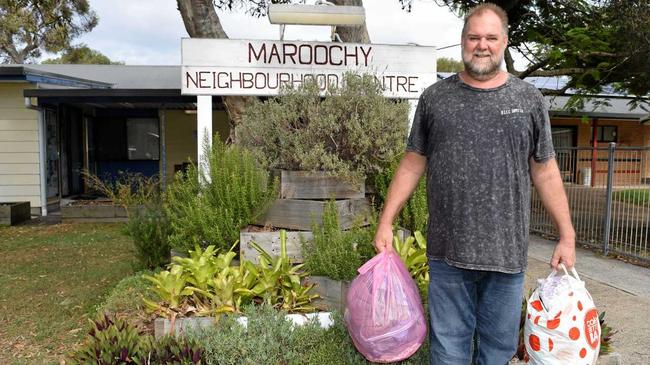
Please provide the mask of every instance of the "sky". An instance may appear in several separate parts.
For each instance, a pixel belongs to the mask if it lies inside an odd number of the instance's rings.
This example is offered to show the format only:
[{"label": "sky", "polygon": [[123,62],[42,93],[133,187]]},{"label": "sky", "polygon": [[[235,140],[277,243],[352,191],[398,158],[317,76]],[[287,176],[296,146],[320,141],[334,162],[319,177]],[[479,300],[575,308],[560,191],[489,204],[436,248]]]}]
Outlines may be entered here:
[{"label": "sky", "polygon": [[[182,37],[188,37],[179,12],[175,0],[89,0],[91,7],[99,16],[99,23],[92,31],[76,39],[73,44],[86,43],[90,48],[100,51],[114,61],[122,61],[129,65],[178,65],[181,61],[180,45]],[[413,43],[441,48],[459,43],[462,22],[445,7],[440,7],[432,0],[414,0],[412,13],[402,10],[398,0],[365,0],[366,20],[372,44],[404,44]],[[267,17],[255,18],[245,14],[243,10],[229,12],[218,11],[224,28],[230,39],[279,39],[279,26],[270,24]],[[329,41],[330,28],[319,26],[286,26],[284,40],[321,41]],[[460,60],[460,46],[437,51],[437,57],[449,57]],[[46,54],[43,59],[53,56]]]}]

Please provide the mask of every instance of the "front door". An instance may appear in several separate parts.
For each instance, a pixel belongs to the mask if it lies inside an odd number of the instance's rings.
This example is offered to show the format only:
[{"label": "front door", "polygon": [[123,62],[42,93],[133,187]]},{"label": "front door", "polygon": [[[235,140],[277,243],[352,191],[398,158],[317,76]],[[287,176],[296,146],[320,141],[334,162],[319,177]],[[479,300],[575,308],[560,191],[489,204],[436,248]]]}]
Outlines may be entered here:
[{"label": "front door", "polygon": [[552,139],[556,154],[556,159],[563,181],[568,182],[576,182],[577,174],[576,175],[577,155],[577,150],[575,149],[577,142],[577,126],[552,126]]},{"label": "front door", "polygon": [[45,109],[44,114],[46,130],[45,139],[46,137],[46,170],[47,202],[49,204],[56,202],[60,199],[60,155],[59,128],[57,114],[56,110],[49,109]]}]

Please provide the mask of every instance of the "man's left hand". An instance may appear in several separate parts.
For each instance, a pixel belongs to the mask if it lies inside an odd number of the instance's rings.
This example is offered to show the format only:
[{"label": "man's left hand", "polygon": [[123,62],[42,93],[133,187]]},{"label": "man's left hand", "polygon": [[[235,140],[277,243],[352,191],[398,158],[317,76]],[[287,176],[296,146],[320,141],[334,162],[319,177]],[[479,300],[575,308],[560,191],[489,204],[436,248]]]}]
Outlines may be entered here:
[{"label": "man's left hand", "polygon": [[576,260],[575,247],[575,239],[559,239],[561,240],[557,243],[552,256],[550,264],[553,269],[557,271],[559,263],[562,263],[568,269],[574,266]]}]

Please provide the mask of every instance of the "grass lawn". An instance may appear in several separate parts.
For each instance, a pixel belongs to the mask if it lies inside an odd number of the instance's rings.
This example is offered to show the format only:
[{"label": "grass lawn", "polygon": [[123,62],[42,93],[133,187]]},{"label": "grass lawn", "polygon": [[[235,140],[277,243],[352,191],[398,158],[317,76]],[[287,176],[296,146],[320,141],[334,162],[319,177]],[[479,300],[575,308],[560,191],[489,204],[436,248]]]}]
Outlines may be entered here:
[{"label": "grass lawn", "polygon": [[0,266],[0,364],[58,364],[86,334],[88,319],[94,317],[96,307],[120,279],[137,271],[137,262],[133,253],[133,244],[130,238],[121,232],[121,224],[60,224],[43,226],[0,227],[0,251],[3,262]]},{"label": "grass lawn", "polygon": [[643,206],[650,206],[650,189],[628,189],[630,190],[625,190],[614,192],[613,195],[614,200],[621,201],[638,205]]}]

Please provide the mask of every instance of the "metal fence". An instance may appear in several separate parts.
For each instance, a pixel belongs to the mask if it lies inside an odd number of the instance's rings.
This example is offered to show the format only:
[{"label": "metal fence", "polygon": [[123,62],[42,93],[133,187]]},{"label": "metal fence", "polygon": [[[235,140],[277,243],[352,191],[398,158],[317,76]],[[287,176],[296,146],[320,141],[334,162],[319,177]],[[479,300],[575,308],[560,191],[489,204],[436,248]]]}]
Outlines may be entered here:
[{"label": "metal fence", "polygon": [[[650,148],[632,147],[618,147],[612,142],[608,148],[556,148],[556,157],[567,194],[577,241],[601,249],[606,253],[613,253],[650,262],[650,159]],[[543,207],[537,192],[533,189],[531,201],[531,232],[553,236],[557,236],[553,223]]]}]

